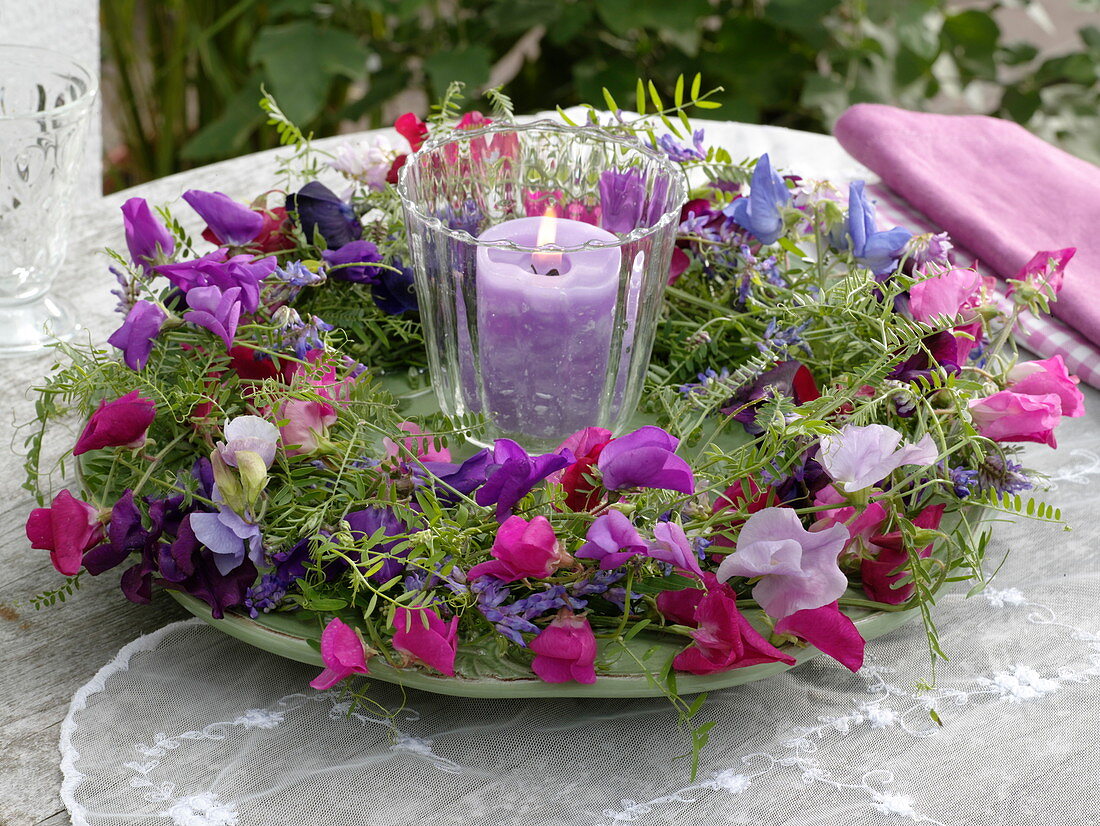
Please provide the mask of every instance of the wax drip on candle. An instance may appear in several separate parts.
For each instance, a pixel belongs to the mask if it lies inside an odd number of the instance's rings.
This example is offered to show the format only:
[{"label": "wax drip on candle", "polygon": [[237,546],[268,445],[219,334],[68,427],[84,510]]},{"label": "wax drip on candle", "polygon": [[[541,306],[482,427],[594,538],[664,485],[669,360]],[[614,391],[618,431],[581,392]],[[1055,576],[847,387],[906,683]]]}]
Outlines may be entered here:
[{"label": "wax drip on candle", "polygon": [[[531,255],[531,268],[534,273],[553,276],[558,276],[563,256],[561,251],[539,249]],[[557,233],[557,217],[553,206],[549,206],[539,224],[536,239],[536,246],[540,248],[555,242]]]}]

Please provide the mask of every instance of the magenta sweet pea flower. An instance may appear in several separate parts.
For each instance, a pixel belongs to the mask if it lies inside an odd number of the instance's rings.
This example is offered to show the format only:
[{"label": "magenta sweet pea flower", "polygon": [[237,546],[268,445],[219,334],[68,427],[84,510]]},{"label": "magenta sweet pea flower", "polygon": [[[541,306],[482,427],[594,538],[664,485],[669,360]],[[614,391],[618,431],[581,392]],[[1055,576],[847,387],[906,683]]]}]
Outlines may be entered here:
[{"label": "magenta sweet pea flower", "polygon": [[186,293],[187,304],[192,309],[184,315],[184,320],[206,329],[221,338],[228,351],[232,347],[242,309],[240,300],[241,288],[234,287],[224,291],[215,286],[193,288]]},{"label": "magenta sweet pea flower", "polygon": [[259,416],[243,415],[226,422],[223,430],[226,441],[217,443],[217,449],[225,463],[233,467],[237,467],[236,454],[241,451],[249,451],[257,454],[268,469],[273,464],[280,438],[280,431],[275,425]]},{"label": "magenta sweet pea flower", "polygon": [[136,449],[144,445],[149,427],[155,417],[156,410],[154,402],[141,396],[139,391],[135,390],[113,401],[102,401],[85,426],[73,449],[74,456],[105,447],[124,447]]},{"label": "magenta sweet pea flower", "polygon": [[654,528],[655,541],[649,545],[648,557],[671,564],[682,573],[688,573],[698,577],[702,576],[699,560],[681,525],[675,522],[658,522]]},{"label": "magenta sweet pea flower", "polygon": [[494,559],[472,566],[467,575],[469,581],[488,574],[507,583],[530,577],[538,579],[548,577],[561,567],[572,562],[572,557],[563,549],[546,517],[539,515],[528,521],[516,516],[510,517],[500,525],[491,552]]},{"label": "magenta sweet pea flower", "polygon": [[167,316],[160,306],[145,300],[138,300],[129,311],[123,325],[108,338],[108,343],[122,351],[124,361],[128,367],[136,372],[142,370],[148,361],[153,345]]},{"label": "magenta sweet pea flower", "polygon": [[452,619],[449,625],[431,608],[408,608],[398,607],[395,612],[393,626],[395,630],[392,640],[393,647],[400,651],[448,676],[455,676],[454,665],[457,648],[457,616]]},{"label": "magenta sweet pea flower", "polygon": [[1008,384],[1007,389],[1017,393],[1036,396],[1051,393],[1058,395],[1061,402],[1061,415],[1065,417],[1079,417],[1085,413],[1083,392],[1078,388],[1079,379],[1069,374],[1062,356],[1056,354],[1053,358],[1018,363],[1007,372]]},{"label": "magenta sweet pea flower", "polygon": [[770,617],[780,619],[801,610],[820,607],[838,599],[847,588],[847,578],[838,565],[837,558],[849,540],[848,530],[842,525],[833,525],[822,530],[806,531],[794,509],[771,506],[751,515],[740,530],[735,552],[722,561],[717,572],[718,581],[724,582],[734,575],[748,578],[761,577],[752,592],[753,597]]},{"label": "magenta sweet pea flower", "polygon": [[359,632],[337,618],[333,618],[326,626],[321,636],[321,654],[325,667],[321,674],[309,683],[316,690],[326,690],[353,674],[369,675],[366,659],[367,649]]},{"label": "magenta sweet pea flower", "polygon": [[297,399],[288,399],[281,404],[276,418],[284,422],[279,428],[281,441],[288,456],[294,456],[311,453],[318,449],[320,441],[327,433],[327,428],[336,422],[337,414],[334,405],[325,402]]},{"label": "magenta sweet pea flower", "polygon": [[1046,393],[1033,395],[1004,390],[987,397],[971,400],[968,405],[975,427],[981,435],[998,442],[1035,442],[1057,447],[1053,429],[1060,423],[1062,406],[1061,399],[1057,393]]},{"label": "magenta sweet pea flower", "polygon": [[1012,295],[1016,289],[1012,281],[1023,282],[1033,289],[1044,294],[1049,299],[1053,299],[1062,288],[1066,267],[1077,251],[1072,247],[1053,251],[1041,251],[1036,253],[1020,270],[1010,282],[1008,295]]},{"label": "magenta sweet pea flower", "polygon": [[939,317],[948,317],[953,318],[973,309],[980,303],[983,292],[983,279],[974,269],[954,268],[914,284],[909,293],[909,304],[910,312],[917,321],[928,323]]},{"label": "magenta sweet pea flower", "polygon": [[671,623],[693,627],[697,626],[696,612],[701,601],[708,591],[717,589],[724,590],[735,599],[735,595],[728,585],[719,582],[713,573],[705,571],[702,577],[703,588],[684,588],[677,590],[662,591],[656,598],[656,606],[659,613]]},{"label": "magenta sweet pea flower", "polygon": [[173,237],[153,215],[145,199],[135,197],[126,201],[121,208],[123,215],[125,236],[128,249],[133,262],[147,271],[155,264],[170,257],[175,249],[175,242]]},{"label": "magenta sweet pea flower", "polygon": [[902,437],[899,432],[885,425],[873,424],[865,426],[846,425],[836,434],[822,437],[819,461],[836,484],[850,494],[879,482],[900,467],[907,465],[930,466],[938,457],[938,449],[928,433],[916,443],[900,445]]},{"label": "magenta sweet pea flower", "polygon": [[692,633],[694,643],[679,653],[673,660],[673,667],[677,670],[699,675],[709,674],[764,663],[780,662],[790,665],[795,664],[795,659],[771,645],[744,617],[737,608],[735,598],[725,589],[710,590],[701,598],[695,613],[697,628]]},{"label": "magenta sweet pea flower", "polygon": [[102,543],[105,538],[104,528],[99,519],[99,512],[95,507],[74,497],[67,489],[63,489],[54,498],[49,508],[37,508],[32,510],[26,522],[25,529],[32,548],[50,551],[51,562],[57,571],[67,576],[77,575],[81,567],[84,552]]},{"label": "magenta sweet pea flower", "polygon": [[818,608],[801,610],[779,620],[774,627],[777,634],[789,634],[803,640],[839,662],[854,673],[863,666],[865,642],[852,620],[840,610],[837,601]]},{"label": "magenta sweet pea flower", "polygon": [[586,534],[586,541],[576,553],[576,557],[600,560],[600,570],[610,570],[621,566],[628,558],[648,552],[648,546],[628,517],[618,510],[611,510],[593,520]]},{"label": "magenta sweet pea flower", "polygon": [[219,245],[230,246],[242,246],[254,240],[260,233],[264,226],[264,219],[261,214],[240,203],[220,192],[209,192],[198,190],[189,190],[181,196],[204,220]]},{"label": "magenta sweet pea flower", "polygon": [[[861,561],[860,574],[864,591],[870,599],[888,604],[901,604],[909,599],[915,589],[908,572],[909,556],[900,530],[888,534],[876,536],[870,540],[868,550],[869,556]],[[946,506],[940,504],[926,507],[912,522],[916,527],[926,529],[938,529]],[[929,544],[917,552],[918,557],[925,558],[932,552],[933,545]]]},{"label": "magenta sweet pea flower", "polygon": [[605,487],[610,490],[620,490],[636,487],[666,489],[688,494],[694,493],[694,478],[690,465],[675,453],[680,441],[657,426],[645,426],[633,432],[612,440],[603,447],[597,462]]},{"label": "magenta sweet pea flower", "polygon": [[594,665],[597,649],[595,637],[587,618],[575,616],[569,609],[562,609],[545,629],[530,643],[529,648],[535,655],[531,668],[539,678],[548,683],[561,683],[573,681],[584,684],[593,684],[597,680]]}]

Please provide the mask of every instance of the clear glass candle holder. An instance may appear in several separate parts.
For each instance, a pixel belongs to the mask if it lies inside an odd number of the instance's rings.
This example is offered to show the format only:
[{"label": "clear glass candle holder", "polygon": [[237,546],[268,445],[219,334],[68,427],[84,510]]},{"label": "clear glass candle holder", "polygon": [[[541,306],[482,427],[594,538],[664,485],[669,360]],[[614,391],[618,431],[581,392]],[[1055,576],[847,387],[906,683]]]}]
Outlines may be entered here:
[{"label": "clear glass candle holder", "polygon": [[593,425],[619,432],[636,410],[645,375],[687,185],[682,171],[668,159],[632,140],[591,127],[572,127],[541,121],[522,125],[505,124],[461,131],[425,144],[402,168],[399,184],[432,380],[442,411],[458,425],[484,420],[473,440],[484,443],[501,437],[514,439],[529,450],[551,450],[568,434]]},{"label": "clear glass candle holder", "polygon": [[46,49],[0,44],[0,332],[0,357],[32,354],[53,341],[71,339],[79,327],[71,307],[48,292],[65,256],[74,188],[84,154],[84,143],[96,90],[96,80],[87,70],[63,54]]}]

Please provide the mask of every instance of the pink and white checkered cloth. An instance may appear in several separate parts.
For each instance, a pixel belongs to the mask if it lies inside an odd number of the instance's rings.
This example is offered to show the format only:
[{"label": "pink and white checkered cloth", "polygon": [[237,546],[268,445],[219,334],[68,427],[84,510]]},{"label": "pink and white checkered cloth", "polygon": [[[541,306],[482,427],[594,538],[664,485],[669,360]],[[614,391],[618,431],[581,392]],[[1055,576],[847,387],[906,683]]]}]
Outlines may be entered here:
[{"label": "pink and white checkered cloth", "polygon": [[849,109],[836,124],[835,135],[847,152],[879,175],[884,183],[867,188],[875,199],[881,228],[899,224],[915,232],[947,231],[956,247],[957,262],[977,262],[978,269],[1001,279],[1013,277],[1035,252],[1075,246],[1078,252],[1067,269],[1063,289],[1052,307],[1055,317],[1022,317],[1016,339],[1043,358],[1061,354],[1070,371],[1095,388],[1100,385],[1100,169],[1042,141],[1016,124],[982,116],[952,116],[910,112],[884,105],[860,104]]}]

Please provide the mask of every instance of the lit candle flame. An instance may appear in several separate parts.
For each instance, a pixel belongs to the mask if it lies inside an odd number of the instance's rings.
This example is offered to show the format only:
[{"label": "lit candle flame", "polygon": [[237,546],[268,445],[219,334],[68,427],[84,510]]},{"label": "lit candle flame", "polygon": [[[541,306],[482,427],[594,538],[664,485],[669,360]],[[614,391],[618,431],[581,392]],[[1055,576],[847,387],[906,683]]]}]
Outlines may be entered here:
[{"label": "lit candle flame", "polygon": [[[532,254],[531,261],[533,270],[540,274],[546,274],[560,269],[563,255],[560,251],[540,249]],[[536,241],[536,246],[540,248],[555,242],[557,231],[556,211],[551,205],[546,210],[542,219],[539,224]]]}]

